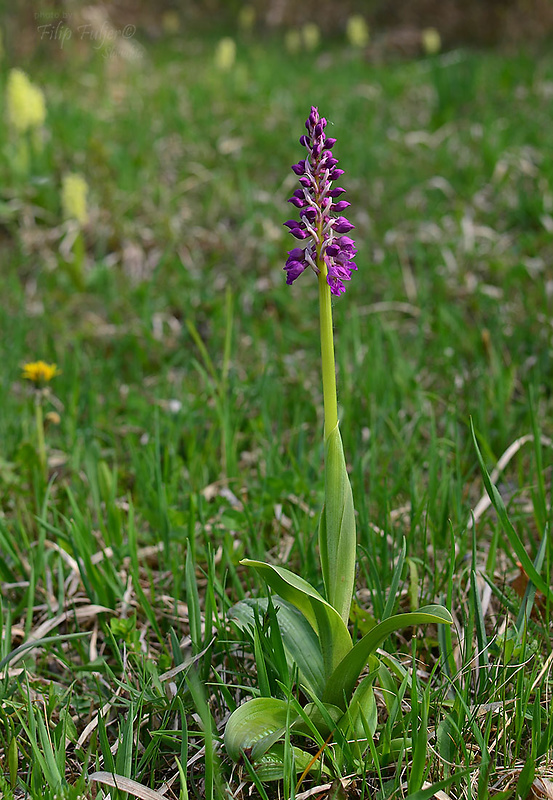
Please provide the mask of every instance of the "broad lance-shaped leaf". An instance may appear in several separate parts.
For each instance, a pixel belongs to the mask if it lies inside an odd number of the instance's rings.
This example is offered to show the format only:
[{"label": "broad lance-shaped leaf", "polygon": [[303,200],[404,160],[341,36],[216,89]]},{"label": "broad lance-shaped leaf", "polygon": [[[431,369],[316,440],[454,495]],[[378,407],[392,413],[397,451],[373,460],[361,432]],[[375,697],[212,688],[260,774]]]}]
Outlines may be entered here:
[{"label": "broad lance-shaped leaf", "polygon": [[301,611],[319,637],[325,672],[325,680],[329,677],[344,657],[352,648],[352,641],[346,625],[337,611],[306,581],[285,568],[245,558],[241,563],[253,567],[278,595]]},{"label": "broad lance-shaped leaf", "polygon": [[322,701],[345,708],[352,694],[355,684],[370,656],[385,639],[393,632],[409,627],[431,623],[446,624],[452,624],[452,617],[448,610],[438,605],[430,605],[421,608],[414,612],[392,616],[382,621],[359,641],[344,658],[327,681]]},{"label": "broad lance-shaped leaf", "polygon": [[[319,640],[317,635],[303,614],[295,607],[274,594],[273,601],[276,611],[278,625],[289,666],[293,668],[297,666],[300,683],[311,692],[318,696],[322,696],[325,682],[324,666]],[[229,610],[228,618],[242,630],[255,627],[254,609],[258,608],[261,615],[266,612],[268,603],[267,598],[241,600]]]},{"label": "broad lance-shaped leaf", "polygon": [[[237,762],[244,753],[253,762],[256,772],[262,781],[282,780],[284,773],[284,744],[279,741],[285,734],[287,728],[292,728],[298,721],[298,716],[289,706],[287,701],[281,699],[264,697],[251,699],[237,708],[231,715],[226,725],[224,737],[225,747],[229,756]],[[311,755],[299,748],[292,748],[296,768],[298,772],[308,768],[311,763],[319,770],[319,765],[315,763]]]},{"label": "broad lance-shaped leaf", "polygon": [[244,751],[250,751],[253,758],[259,758],[267,750],[283,735],[290,720],[289,704],[283,699],[259,697],[248,701],[240,706],[232,713],[225,726],[224,741],[228,755],[236,762]]},{"label": "broad lance-shaped leaf", "polygon": [[[353,733],[356,739],[366,739],[368,731],[373,736],[377,727],[377,707],[373,687],[373,683],[377,673],[376,668],[360,682],[354,691],[353,696],[338,726],[350,737]],[[374,660],[378,663],[375,656]]]},{"label": "broad lance-shaped leaf", "polygon": [[[255,762],[255,771],[258,777],[262,782],[266,782],[278,780],[283,780],[285,773],[289,772],[289,767],[285,767],[286,754],[284,742],[278,742]],[[321,769],[320,759],[314,759],[311,753],[307,752],[296,746],[290,746],[291,755],[293,755],[296,775],[303,772],[308,769],[316,773],[322,772],[326,775],[330,774],[323,764]]]},{"label": "broad lance-shaped leaf", "polygon": [[327,436],[325,447],[325,504],[321,517],[319,529],[319,543],[321,564],[327,600],[339,613],[346,625],[348,623],[355,579],[356,547],[356,532],[352,491],[346,467],[342,443],[338,425]]}]

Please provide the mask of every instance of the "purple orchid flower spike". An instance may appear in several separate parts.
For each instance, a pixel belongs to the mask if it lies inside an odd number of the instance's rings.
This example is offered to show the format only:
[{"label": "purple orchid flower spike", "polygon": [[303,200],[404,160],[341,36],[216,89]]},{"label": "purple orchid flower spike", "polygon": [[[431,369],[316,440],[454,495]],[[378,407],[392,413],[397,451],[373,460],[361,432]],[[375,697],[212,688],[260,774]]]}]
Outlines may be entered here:
[{"label": "purple orchid flower spike", "polygon": [[300,144],[307,149],[307,157],[291,167],[298,177],[301,188],[296,190],[288,201],[299,210],[299,220],[290,220],[285,223],[294,237],[301,241],[305,240],[306,247],[296,247],[289,251],[285,267],[287,284],[292,284],[306,268],[311,267],[318,276],[322,263],[326,268],[326,279],[332,294],[339,295],[345,292],[344,281],[350,281],[352,270],[358,269],[354,259],[357,252],[354,241],[346,235],[355,227],[342,215],[351,203],[337,199],[346,191],[341,187],[332,188],[332,183],[344,173],[337,167],[338,161],[331,152],[336,140],[325,135],[326,119],[319,116],[318,108],[312,107],[306,125],[308,133],[300,137]]}]

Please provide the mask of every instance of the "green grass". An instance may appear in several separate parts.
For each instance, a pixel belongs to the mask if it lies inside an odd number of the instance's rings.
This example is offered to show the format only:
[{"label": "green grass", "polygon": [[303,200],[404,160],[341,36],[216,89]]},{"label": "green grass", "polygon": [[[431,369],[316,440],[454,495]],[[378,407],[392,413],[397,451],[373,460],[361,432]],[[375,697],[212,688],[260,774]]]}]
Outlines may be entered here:
[{"label": "green grass", "polygon": [[[451,798],[525,796],[533,780],[551,774],[550,599],[538,594],[530,616],[512,586],[520,561],[496,512],[488,510],[471,525],[471,511],[485,491],[469,420],[489,472],[512,442],[528,434],[553,438],[550,263],[553,256],[552,55],[461,52],[374,67],[335,46],[317,55],[286,56],[279,41],[241,42],[234,70],[221,74],[213,68],[214,41],[185,39],[148,47],[143,60],[133,64],[68,50],[65,61],[40,60],[25,67],[47,96],[46,138],[26,177],[13,169],[10,130],[0,125],[0,240],[3,298],[0,307],[0,572],[2,628],[0,698],[0,794],[6,798],[90,795],[89,774],[114,772],[174,798],[277,797],[278,785],[260,782],[247,761],[233,766],[221,745],[225,721],[236,706],[259,691],[294,691],[263,635],[241,633],[228,621],[231,605],[265,589],[238,561],[244,556],[284,563],[320,586],[315,547],[324,484],[316,281],[306,274],[292,287],[284,286],[283,259],[293,243],[283,227],[295,178],[288,167],[302,156],[298,138],[311,103],[330,119],[356,229],[359,271],[334,307],[341,428],[358,515],[359,554],[357,631],[391,610],[444,601],[456,617],[453,631],[407,631],[384,645],[393,658],[378,679],[378,730],[348,797],[424,797],[424,786],[440,782]],[[496,480],[513,527],[547,586],[551,584],[551,446],[522,445]],[[83,287],[68,266],[60,201],[61,176],[67,171],[82,171],[91,187]],[[21,380],[21,364],[42,358],[61,367],[43,407],[60,415],[46,426],[48,481],[38,467],[32,389]],[[357,754],[329,743],[323,760],[331,778],[351,774]],[[388,594],[404,536],[408,550],[396,596]],[[291,763],[280,796],[293,797],[296,778]],[[329,780],[312,773],[298,791]],[[1,99],[8,70],[5,63],[0,76]]]}]

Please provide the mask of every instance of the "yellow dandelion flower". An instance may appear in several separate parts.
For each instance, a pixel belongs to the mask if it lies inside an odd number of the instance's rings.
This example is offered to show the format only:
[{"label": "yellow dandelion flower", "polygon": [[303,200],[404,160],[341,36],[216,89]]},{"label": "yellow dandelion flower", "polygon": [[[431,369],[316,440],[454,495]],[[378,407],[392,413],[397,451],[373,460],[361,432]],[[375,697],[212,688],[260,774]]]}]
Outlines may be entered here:
[{"label": "yellow dandelion flower", "polygon": [[346,33],[349,43],[354,47],[360,49],[368,45],[369,40],[369,29],[366,21],[362,15],[353,15],[347,21]]},{"label": "yellow dandelion flower", "polygon": [[432,28],[427,28],[422,31],[422,44],[424,52],[428,55],[433,55],[437,53],[441,50],[441,38],[439,33],[436,28],[430,27]]},{"label": "yellow dandelion flower", "polygon": [[311,22],[304,25],[302,29],[302,36],[305,47],[309,52],[314,51],[319,46],[321,37],[320,30],[316,23]]},{"label": "yellow dandelion flower", "polygon": [[85,225],[88,220],[87,198],[88,190],[88,184],[82,175],[75,173],[65,174],[62,180],[62,188],[61,199],[64,218],[76,220],[81,225]]},{"label": "yellow dandelion flower", "polygon": [[21,133],[33,128],[41,126],[44,122],[46,115],[46,108],[44,95],[41,89],[34,85],[23,70],[15,68],[10,71],[7,81],[6,94],[7,110],[9,123],[16,131]]},{"label": "yellow dandelion flower", "polygon": [[54,377],[60,373],[56,364],[49,364],[41,360],[34,362],[29,362],[23,365],[22,377],[31,381],[37,385],[49,382]]},{"label": "yellow dandelion flower", "polygon": [[230,37],[223,37],[218,44],[215,53],[215,65],[219,70],[227,72],[231,70],[234,64],[236,56],[236,42]]}]

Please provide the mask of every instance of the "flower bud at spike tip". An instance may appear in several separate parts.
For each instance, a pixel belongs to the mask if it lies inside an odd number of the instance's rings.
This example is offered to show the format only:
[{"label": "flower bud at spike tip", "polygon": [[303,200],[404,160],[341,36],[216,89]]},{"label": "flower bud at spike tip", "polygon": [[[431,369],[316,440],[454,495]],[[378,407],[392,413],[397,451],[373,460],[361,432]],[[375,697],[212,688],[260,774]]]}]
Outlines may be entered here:
[{"label": "flower bud at spike tip", "polygon": [[31,82],[26,73],[22,69],[14,68],[9,72],[6,88],[6,102],[8,121],[15,131],[22,133],[30,129],[38,127],[43,124],[46,116],[46,106],[43,92]]},{"label": "flower bud at spike tip", "polygon": [[70,173],[63,176],[61,198],[63,211],[65,218],[75,220],[81,225],[85,225],[88,220],[87,198],[88,190],[88,184],[82,175],[75,173]]},{"label": "flower bud at spike tip", "polygon": [[307,149],[307,157],[292,166],[302,188],[295,191],[288,201],[300,210],[300,221],[289,220],[285,224],[296,239],[307,240],[305,249],[297,248],[290,252],[284,268],[287,274],[287,283],[292,284],[309,265],[318,274],[317,262],[326,266],[326,279],[332,293],[337,296],[345,291],[344,281],[350,280],[352,270],[357,269],[354,259],[356,252],[353,240],[341,235],[348,233],[355,227],[343,216],[334,216],[348,209],[350,203],[344,200],[332,202],[346,191],[341,187],[332,188],[332,182],[345,173],[337,167],[338,159],[330,152],[337,139],[324,136],[328,121],[319,115],[318,108],[312,107],[305,125],[308,133],[300,136],[300,144]]}]

